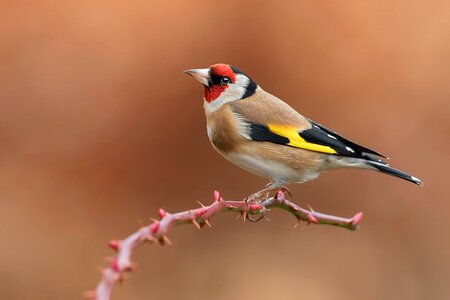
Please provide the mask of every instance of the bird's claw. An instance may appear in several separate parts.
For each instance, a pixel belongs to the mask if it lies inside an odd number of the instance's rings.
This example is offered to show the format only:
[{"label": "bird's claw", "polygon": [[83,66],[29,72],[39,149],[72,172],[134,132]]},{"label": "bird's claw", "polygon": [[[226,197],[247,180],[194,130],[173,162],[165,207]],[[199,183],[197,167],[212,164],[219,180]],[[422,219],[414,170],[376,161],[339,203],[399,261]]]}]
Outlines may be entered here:
[{"label": "bird's claw", "polygon": [[254,222],[255,223],[260,221],[264,219],[267,220],[268,220],[263,213],[261,214],[257,217],[256,218],[252,218],[248,213],[246,216],[247,220],[251,222]]},{"label": "bird's claw", "polygon": [[278,190],[288,195],[288,197],[289,201],[290,201],[292,197],[292,193],[291,192],[286,186],[283,186]]},{"label": "bird's claw", "polygon": [[256,217],[252,217],[252,215],[248,213],[245,213],[244,215],[245,219],[255,223],[260,221],[263,220],[269,221],[265,214],[265,213],[269,210],[264,207],[262,207],[257,214],[257,216]]},{"label": "bird's claw", "polygon": [[[243,216],[243,221],[245,222],[247,220],[251,222],[258,222],[264,219],[265,220],[270,220],[265,216],[265,212],[268,210],[260,203],[263,201],[267,199],[269,195],[265,195],[262,199],[259,195],[256,199],[252,196],[256,194],[254,194],[247,197],[244,200],[245,206],[243,211],[242,211],[240,216]],[[252,215],[257,215],[257,217],[252,217]],[[257,213],[255,212],[258,211]]]}]

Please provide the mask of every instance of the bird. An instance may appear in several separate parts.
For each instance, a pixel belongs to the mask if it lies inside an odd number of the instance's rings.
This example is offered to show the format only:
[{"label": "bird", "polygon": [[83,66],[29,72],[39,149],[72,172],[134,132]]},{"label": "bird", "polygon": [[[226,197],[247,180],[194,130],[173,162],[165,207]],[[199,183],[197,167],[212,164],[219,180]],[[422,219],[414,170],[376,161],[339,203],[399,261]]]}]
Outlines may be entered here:
[{"label": "bird", "polygon": [[384,161],[378,157],[387,159],[387,157],[378,152],[357,144],[322,125],[302,115],[285,102],[264,90],[253,80],[238,68],[228,64],[218,63],[207,68],[191,69],[183,71],[202,83],[204,90],[203,105],[206,118],[208,137],[214,149],[230,162],[254,174],[267,178],[270,182],[261,190],[251,195],[251,199],[258,200],[292,183],[303,183],[317,178],[321,172],[344,168],[368,169],[391,175],[422,186],[421,180],[402,171],[392,168]]}]

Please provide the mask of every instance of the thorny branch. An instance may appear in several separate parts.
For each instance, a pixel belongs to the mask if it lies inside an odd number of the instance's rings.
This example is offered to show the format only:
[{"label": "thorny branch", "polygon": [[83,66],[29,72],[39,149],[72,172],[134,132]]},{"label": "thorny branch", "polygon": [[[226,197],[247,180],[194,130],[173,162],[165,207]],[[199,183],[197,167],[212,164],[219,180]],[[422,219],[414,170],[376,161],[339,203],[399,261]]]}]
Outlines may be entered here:
[{"label": "thorny branch", "polygon": [[[297,226],[300,221],[304,221],[308,224],[323,224],[332,225],[352,230],[356,230],[363,216],[362,212],[357,213],[351,218],[344,218],[325,214],[302,208],[291,201],[281,189],[275,196],[261,201],[228,201],[223,199],[218,191],[214,192],[214,203],[208,206],[202,205],[198,208],[172,214],[160,209],[159,214],[160,220],[154,219],[152,223],[141,228],[129,236],[122,240],[112,240],[107,244],[117,252],[115,257],[111,259],[108,267],[102,270],[102,278],[95,290],[86,293],[86,297],[97,300],[109,300],[114,284],[123,280],[123,274],[134,270],[135,268],[131,260],[131,256],[133,249],[144,242],[157,243],[163,245],[172,243],[167,236],[168,231],[176,225],[188,224],[192,224],[198,228],[202,228],[205,224],[211,227],[209,220],[212,216],[219,212],[237,212],[242,216],[244,220],[257,221],[261,219],[265,219],[265,213],[272,208],[280,208],[291,213],[297,220]],[[260,217],[252,220],[251,215],[259,215]]]}]

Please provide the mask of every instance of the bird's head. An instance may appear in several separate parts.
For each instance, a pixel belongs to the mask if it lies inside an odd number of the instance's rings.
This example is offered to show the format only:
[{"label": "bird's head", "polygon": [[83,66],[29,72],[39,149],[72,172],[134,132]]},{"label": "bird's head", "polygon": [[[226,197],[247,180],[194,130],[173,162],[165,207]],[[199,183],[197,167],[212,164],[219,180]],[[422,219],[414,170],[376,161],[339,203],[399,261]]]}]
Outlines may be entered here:
[{"label": "bird's head", "polygon": [[255,82],[236,67],[225,64],[214,64],[208,68],[200,69],[194,69],[186,70],[185,73],[197,79],[204,87],[204,95],[205,105],[211,104],[211,108],[217,108],[226,103],[246,98],[254,94],[257,87]]}]

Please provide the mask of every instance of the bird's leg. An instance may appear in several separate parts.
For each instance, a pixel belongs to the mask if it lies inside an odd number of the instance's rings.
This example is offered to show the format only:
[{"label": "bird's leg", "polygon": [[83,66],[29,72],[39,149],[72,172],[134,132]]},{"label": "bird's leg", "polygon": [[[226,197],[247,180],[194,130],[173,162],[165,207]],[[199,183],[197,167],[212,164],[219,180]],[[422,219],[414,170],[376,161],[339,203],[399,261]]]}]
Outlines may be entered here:
[{"label": "bird's leg", "polygon": [[262,201],[267,199],[270,193],[276,190],[283,188],[283,186],[276,184],[272,183],[268,183],[265,187],[265,188],[261,190],[246,197],[245,201],[247,202],[251,202],[253,203]]},{"label": "bird's leg", "polygon": [[[249,205],[250,204],[258,203],[267,199],[268,198],[270,193],[276,190],[279,190],[283,188],[283,186],[269,182],[265,187],[265,188],[257,192],[252,194],[245,198],[245,202]],[[244,213],[244,222],[246,219],[252,222],[257,222],[263,219],[267,219],[263,211],[257,218],[251,218],[248,213]],[[284,187],[285,189],[287,190],[288,189]]]}]

